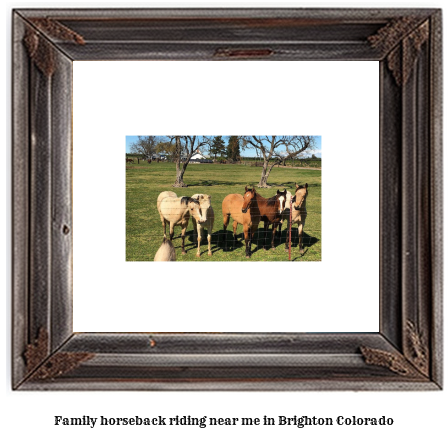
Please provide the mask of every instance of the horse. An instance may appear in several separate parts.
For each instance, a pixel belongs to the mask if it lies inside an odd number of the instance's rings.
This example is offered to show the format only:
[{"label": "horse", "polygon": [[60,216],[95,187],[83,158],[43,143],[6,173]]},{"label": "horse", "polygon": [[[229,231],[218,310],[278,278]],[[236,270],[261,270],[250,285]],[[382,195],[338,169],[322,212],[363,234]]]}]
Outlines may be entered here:
[{"label": "horse", "polygon": [[176,261],[176,255],[174,246],[171,241],[164,237],[163,240],[162,244],[158,250],[154,258],[154,261]]},{"label": "horse", "polygon": [[281,233],[283,222],[287,220],[289,218],[290,210],[291,199],[293,196],[290,191],[287,190],[286,193],[286,201],[285,208],[283,211],[281,220],[279,224],[279,230],[278,228],[280,238],[281,240]]},{"label": "horse", "polygon": [[[287,220],[287,227],[288,233],[290,228],[289,211],[291,204],[293,208],[291,215],[291,226],[297,223],[298,225],[299,240],[298,247],[299,245],[300,254],[304,254],[303,245],[303,231],[307,215],[306,204],[306,200],[308,193],[308,184],[302,185],[298,185],[296,182],[295,187],[296,185],[295,195],[287,200],[286,206],[287,212],[285,210],[284,216]],[[289,249],[289,239],[286,240],[285,250],[288,251]],[[280,229],[281,231],[281,224]]]},{"label": "horse", "polygon": [[185,255],[186,253],[184,245],[186,228],[187,228],[190,215],[195,218],[199,222],[201,222],[200,209],[200,205],[199,200],[187,196],[179,198],[174,192],[163,192],[159,194],[157,201],[157,206],[162,224],[164,228],[164,236],[166,239],[166,226],[169,222],[170,230],[170,240],[172,240],[174,235],[174,226],[182,226],[182,254]]},{"label": "horse", "polygon": [[280,192],[278,189],[277,194],[273,197],[267,199],[258,194],[255,189],[247,189],[246,185],[243,201],[242,212],[245,213],[249,210],[252,217],[259,216],[260,220],[264,222],[264,228],[263,249],[266,250],[267,233],[270,224],[272,224],[272,235],[271,248],[275,250],[274,240],[277,226],[281,223],[282,215],[286,205],[286,199],[287,191]]},{"label": "horse", "polygon": [[131,158],[126,158],[126,163],[132,162],[133,164],[134,162],[135,161]]},{"label": "horse", "polygon": [[234,241],[236,240],[236,236],[238,224],[243,225],[243,229],[246,248],[246,258],[251,258],[251,245],[253,237],[258,227],[260,220],[260,215],[255,214],[251,216],[251,212],[246,210],[244,213],[242,210],[244,200],[243,196],[239,194],[229,194],[224,199],[222,203],[222,207],[224,235],[224,244],[226,244],[226,231],[231,216],[233,220],[233,233]]},{"label": "horse", "polygon": [[196,221],[195,217],[192,217],[193,227],[194,230],[197,230],[197,237],[198,245],[196,257],[200,257],[200,245],[202,234],[202,228],[207,228],[208,252],[209,257],[212,255],[211,248],[211,236],[213,228],[214,222],[214,211],[211,205],[211,196],[204,194],[196,194],[191,197],[198,200],[200,205],[200,209],[201,221]]}]

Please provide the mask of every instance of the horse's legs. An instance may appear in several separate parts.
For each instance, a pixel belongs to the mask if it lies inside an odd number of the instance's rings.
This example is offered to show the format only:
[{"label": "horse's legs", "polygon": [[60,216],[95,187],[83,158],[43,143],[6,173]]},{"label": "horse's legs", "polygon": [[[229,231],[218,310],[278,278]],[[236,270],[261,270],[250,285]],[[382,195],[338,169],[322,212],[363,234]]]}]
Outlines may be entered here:
[{"label": "horse's legs", "polygon": [[266,250],[267,235],[269,226],[269,222],[267,221],[265,221],[264,224],[264,228],[263,245],[263,249]]},{"label": "horse's legs", "polygon": [[251,256],[251,231],[247,225],[244,225],[244,235],[246,247],[246,258],[250,258]]},{"label": "horse's legs", "polygon": [[211,246],[211,230],[209,229],[207,229],[207,233],[208,233],[207,237],[208,245],[208,256],[211,256],[212,255]]},{"label": "horse's legs", "polygon": [[209,217],[208,219],[207,226],[207,230],[208,236],[207,234],[208,246],[208,255],[210,256],[212,255],[211,246],[211,240],[214,222],[214,214],[213,217]]},{"label": "horse's legs", "polygon": [[161,220],[164,231],[164,238],[166,238],[166,222],[167,222],[163,216],[161,214],[160,216]]},{"label": "horse's legs", "polygon": [[170,239],[172,242],[174,235],[174,223],[171,223],[170,221]]},{"label": "horse's legs", "polygon": [[278,223],[278,227],[279,227],[278,229],[280,242],[281,244],[281,233],[283,221],[283,219]]},{"label": "horse's legs", "polygon": [[272,233],[271,248],[274,249],[275,249],[275,236],[277,225],[278,224],[274,222],[272,226]]},{"label": "horse's legs", "polygon": [[285,250],[288,251],[289,251],[289,247],[291,238],[292,228],[290,234],[290,222],[288,217],[287,221],[287,222],[286,237],[287,235],[285,246]]},{"label": "horse's legs", "polygon": [[305,224],[305,220],[303,220],[298,224],[299,238],[299,245],[300,253],[302,254],[304,253],[303,244],[303,231]]},{"label": "horse's legs", "polygon": [[227,241],[226,237],[226,233],[227,227],[229,223],[230,217],[230,215],[223,213],[223,222],[224,240],[224,246],[226,250],[226,242]]},{"label": "horse's legs", "polygon": [[200,250],[201,234],[202,234],[201,231],[202,226],[198,223],[197,224],[197,236],[198,234],[197,240],[198,244],[196,256],[199,257],[200,257]]},{"label": "horse's legs", "polygon": [[237,230],[238,224],[235,220],[233,223],[233,235],[234,243],[237,239]]},{"label": "horse's legs", "polygon": [[185,236],[186,230],[188,223],[184,224],[182,224],[182,231],[181,235],[182,237],[182,255],[184,255],[186,254],[185,247]]},{"label": "horse's legs", "polygon": [[197,241],[198,242],[198,246],[196,256],[199,257],[200,255],[200,251],[201,231],[201,225],[196,221],[194,217],[191,217],[193,226],[193,241]]},{"label": "horse's legs", "polygon": [[254,239],[255,234],[258,229],[258,224],[252,224],[250,235],[250,245]]},{"label": "horse's legs", "polygon": [[197,231],[199,227],[197,226],[199,225],[196,221],[194,217],[190,217],[192,218],[193,230],[193,239],[196,240],[197,236],[198,235],[196,235],[198,231]]}]

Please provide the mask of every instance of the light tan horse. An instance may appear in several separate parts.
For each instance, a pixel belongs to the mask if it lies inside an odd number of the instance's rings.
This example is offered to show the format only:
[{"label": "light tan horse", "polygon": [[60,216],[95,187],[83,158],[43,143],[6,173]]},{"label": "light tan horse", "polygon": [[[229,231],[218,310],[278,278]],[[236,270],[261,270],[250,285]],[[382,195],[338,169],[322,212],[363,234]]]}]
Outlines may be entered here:
[{"label": "light tan horse", "polygon": [[[226,230],[231,218],[233,219],[233,232],[234,240],[236,240],[237,228],[239,224],[243,225],[243,229],[246,248],[246,258],[251,258],[251,245],[255,232],[257,231],[261,216],[258,210],[258,214],[255,214],[255,210],[251,216],[251,211],[249,208],[244,214],[242,211],[244,200],[243,196],[239,194],[229,194],[224,199],[222,203],[222,208],[224,231],[224,244],[226,244]],[[247,186],[246,186],[244,191],[248,191]],[[254,208],[258,208],[256,205]]]},{"label": "light tan horse", "polygon": [[[285,211],[285,215],[287,220],[287,233],[289,233],[289,209],[292,204],[292,218],[291,225],[298,224],[299,243],[298,244],[301,255],[304,253],[303,244],[303,230],[305,225],[307,214],[306,204],[306,200],[308,193],[308,184],[302,185],[298,185],[296,182],[295,186],[296,186],[295,194],[292,198],[287,196],[287,201],[286,205],[287,211]],[[285,250],[289,250],[289,238],[288,238],[285,246]],[[291,195],[289,191],[287,194]]]},{"label": "light tan horse", "polygon": [[164,238],[162,244],[158,250],[155,256],[154,261],[176,261],[176,255],[174,246],[170,240],[165,237]]},{"label": "light tan horse", "polygon": [[208,251],[208,255],[211,256],[212,255],[211,246],[211,236],[213,228],[214,222],[214,211],[211,205],[211,196],[204,194],[194,194],[192,198],[198,199],[200,206],[200,211],[201,219],[202,220],[198,221],[192,216],[193,227],[197,232],[197,236],[198,246],[196,256],[200,258],[200,248],[202,232],[203,227],[207,229]]},{"label": "light tan horse", "polygon": [[178,197],[177,194],[171,191],[164,191],[159,194],[157,201],[157,208],[160,213],[160,203],[162,200],[163,199],[167,197],[172,197],[176,198]]},{"label": "light tan horse", "polygon": [[190,197],[183,197],[179,198],[172,192],[167,191],[160,194],[157,200],[157,205],[161,221],[164,228],[164,237],[166,237],[166,226],[169,222],[170,230],[170,240],[172,240],[174,236],[174,226],[182,226],[182,255],[186,254],[184,245],[186,228],[187,228],[190,216],[194,217],[197,221],[201,221],[200,211],[200,205],[198,200]]}]

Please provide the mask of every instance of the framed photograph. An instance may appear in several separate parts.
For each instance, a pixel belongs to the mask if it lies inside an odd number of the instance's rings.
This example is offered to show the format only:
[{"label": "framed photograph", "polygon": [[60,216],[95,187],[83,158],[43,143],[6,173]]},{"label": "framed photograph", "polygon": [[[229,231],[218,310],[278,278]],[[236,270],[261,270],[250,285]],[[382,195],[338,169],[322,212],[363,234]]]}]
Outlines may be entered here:
[{"label": "framed photograph", "polygon": [[30,390],[434,390],[442,389],[442,11],[435,9],[20,9],[13,12],[13,389]]}]

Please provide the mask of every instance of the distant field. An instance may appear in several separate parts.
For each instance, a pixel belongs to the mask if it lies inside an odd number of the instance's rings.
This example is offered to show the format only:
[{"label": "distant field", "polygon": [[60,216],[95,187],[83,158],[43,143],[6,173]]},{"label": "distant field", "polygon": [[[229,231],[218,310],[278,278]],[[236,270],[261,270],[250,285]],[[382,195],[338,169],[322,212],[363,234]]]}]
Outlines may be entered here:
[{"label": "distant field", "polygon": [[[211,194],[215,218],[212,240],[212,257],[207,256],[207,240],[204,234],[201,243],[201,258],[196,257],[197,242],[193,241],[193,229],[191,218],[187,230],[185,242],[186,255],[181,255],[181,227],[175,227],[174,245],[176,249],[177,260],[190,261],[246,261],[242,225],[238,226],[239,240],[235,246],[230,245],[232,233],[231,223],[227,230],[228,248],[224,248],[223,223],[221,205],[225,196],[231,193],[244,194],[245,185],[256,186],[260,178],[261,168],[241,165],[189,164],[184,177],[187,188],[172,188],[175,177],[175,163],[145,163],[126,164],[126,261],[152,261],[163,239],[163,229],[157,209],[156,201],[160,192],[168,190],[173,191],[179,196],[190,196],[196,193]],[[317,170],[277,167],[272,170],[268,182],[273,188],[256,190],[264,197],[272,197],[278,189],[285,188],[294,193],[295,182],[301,184],[308,183],[309,191],[307,202],[308,215],[304,235],[304,245],[305,253],[302,257],[297,246],[298,239],[297,226],[293,226],[292,260],[303,261],[321,261],[321,171]],[[276,239],[276,250],[265,251],[256,243],[262,236],[262,221],[252,243],[252,253],[251,261],[288,261],[288,254],[284,249],[287,236],[285,222],[282,231],[281,240]]]}]

